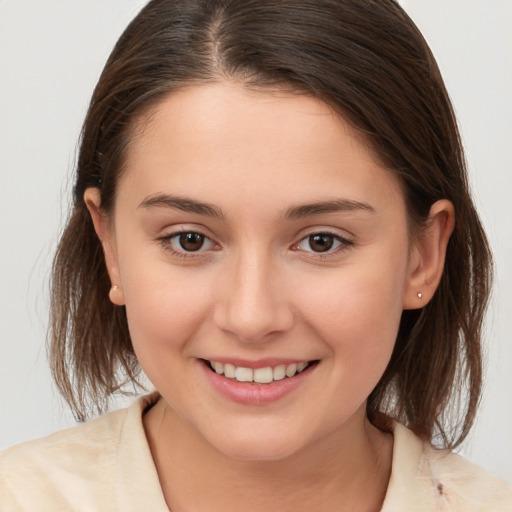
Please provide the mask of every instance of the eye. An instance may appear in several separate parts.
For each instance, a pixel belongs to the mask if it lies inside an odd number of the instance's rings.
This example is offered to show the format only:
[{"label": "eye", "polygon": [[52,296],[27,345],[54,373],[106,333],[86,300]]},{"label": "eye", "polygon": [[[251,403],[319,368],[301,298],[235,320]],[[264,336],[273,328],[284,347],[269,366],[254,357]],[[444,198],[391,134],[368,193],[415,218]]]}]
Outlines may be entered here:
[{"label": "eye", "polygon": [[193,232],[187,233],[182,233],[175,236],[174,237],[181,248],[186,251],[193,252],[197,251],[201,249],[205,243],[205,236],[199,233]]},{"label": "eye", "polygon": [[301,240],[295,247],[299,250],[316,253],[333,253],[346,247],[352,245],[352,242],[338,235],[328,232],[312,233]]},{"label": "eye", "polygon": [[165,248],[176,254],[185,256],[188,253],[199,253],[216,248],[216,244],[206,236],[201,233],[193,231],[184,231],[182,232],[178,232],[162,238],[161,241]]}]

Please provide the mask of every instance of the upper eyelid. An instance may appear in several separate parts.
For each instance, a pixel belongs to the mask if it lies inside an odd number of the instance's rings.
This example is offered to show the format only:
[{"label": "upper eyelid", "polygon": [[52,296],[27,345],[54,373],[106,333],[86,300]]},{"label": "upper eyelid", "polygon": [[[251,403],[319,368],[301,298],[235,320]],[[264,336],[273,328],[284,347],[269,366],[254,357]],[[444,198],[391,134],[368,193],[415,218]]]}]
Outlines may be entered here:
[{"label": "upper eyelid", "polygon": [[[333,257],[342,252],[354,246],[354,240],[349,237],[341,235],[328,229],[320,230],[316,229],[300,237],[298,241],[291,245],[291,250],[302,252],[310,257],[319,258],[326,258]],[[332,236],[339,244],[338,246],[323,252],[319,252],[311,250],[301,249],[298,247],[309,238],[316,235],[320,235],[321,234]]]},{"label": "upper eyelid", "polygon": [[[184,229],[180,228],[158,237],[158,242],[168,250],[172,251],[173,253],[185,255],[188,257],[199,257],[205,255],[203,254],[209,250],[202,250],[203,248],[196,251],[188,251],[182,248],[172,247],[172,243],[171,240],[180,235],[193,233],[198,234],[202,236],[210,243],[212,247],[218,247],[219,245],[212,237],[206,234],[203,230],[193,229]],[[165,245],[170,246],[166,248]]]},{"label": "upper eyelid", "polygon": [[167,227],[161,230],[162,234],[157,238],[162,239],[169,239],[177,235],[187,233],[196,233],[201,235],[210,240],[215,241],[215,238],[208,229],[202,226],[194,227],[196,226],[190,226],[178,225],[171,227]]},{"label": "upper eyelid", "polygon": [[[349,236],[340,233],[334,228],[310,227],[298,234],[295,238],[296,241],[292,243],[292,247],[296,247],[301,242],[309,237],[320,234],[324,234],[332,236],[337,240],[343,243],[354,243],[352,234],[345,231]],[[157,238],[160,240],[169,240],[181,234],[190,233],[196,233],[203,236],[216,246],[221,246],[221,244],[216,240],[214,236],[210,235],[208,230],[202,227],[194,228],[196,227],[192,227],[178,226],[180,227],[172,228],[169,232]]]},{"label": "upper eyelid", "polygon": [[331,236],[338,241],[342,243],[354,243],[352,242],[354,241],[349,238],[336,233],[331,232],[327,231],[315,231],[308,234],[306,235],[301,237],[295,245],[296,245],[313,236],[318,235],[327,235]]},{"label": "upper eyelid", "polygon": [[300,241],[310,236],[318,234],[325,234],[330,235],[339,239],[347,241],[353,241],[354,235],[350,232],[346,230],[340,228],[328,227],[312,227],[301,230],[295,237]]}]

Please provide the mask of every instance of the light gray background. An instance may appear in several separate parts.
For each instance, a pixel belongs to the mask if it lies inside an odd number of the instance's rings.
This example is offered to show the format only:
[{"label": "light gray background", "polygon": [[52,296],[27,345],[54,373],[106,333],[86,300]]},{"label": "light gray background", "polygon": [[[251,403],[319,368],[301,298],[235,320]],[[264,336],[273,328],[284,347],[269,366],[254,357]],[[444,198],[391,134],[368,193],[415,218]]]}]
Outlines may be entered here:
[{"label": "light gray background", "polygon": [[[90,96],[103,64],[118,36],[145,0],[0,0],[0,448],[74,424],[73,420],[52,386],[47,365],[44,344],[47,319],[47,284],[50,264],[58,233],[66,213],[77,138]],[[457,111],[467,152],[475,197],[495,252],[497,272],[496,285],[487,326],[488,363],[485,396],[477,425],[463,448],[464,455],[512,483],[512,232],[510,223],[512,187],[512,61],[512,0],[402,0],[402,4],[423,32],[438,60]]]}]

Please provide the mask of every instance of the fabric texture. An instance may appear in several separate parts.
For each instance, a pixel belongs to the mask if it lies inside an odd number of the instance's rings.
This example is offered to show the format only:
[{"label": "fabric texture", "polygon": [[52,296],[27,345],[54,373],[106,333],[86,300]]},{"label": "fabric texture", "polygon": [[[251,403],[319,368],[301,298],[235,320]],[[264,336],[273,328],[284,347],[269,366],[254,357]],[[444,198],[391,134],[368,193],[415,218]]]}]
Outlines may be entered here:
[{"label": "fabric texture", "polygon": [[[114,512],[169,512],[164,499],[157,474],[143,428],[142,415],[160,398],[156,392],[136,400],[131,407],[110,413],[82,425],[58,432],[45,438],[27,442],[8,449],[0,454],[0,512]],[[393,430],[394,440],[392,473],[382,512],[512,512],[512,488],[503,481],[457,455],[446,451],[436,450],[420,440],[404,426],[395,422]]]}]

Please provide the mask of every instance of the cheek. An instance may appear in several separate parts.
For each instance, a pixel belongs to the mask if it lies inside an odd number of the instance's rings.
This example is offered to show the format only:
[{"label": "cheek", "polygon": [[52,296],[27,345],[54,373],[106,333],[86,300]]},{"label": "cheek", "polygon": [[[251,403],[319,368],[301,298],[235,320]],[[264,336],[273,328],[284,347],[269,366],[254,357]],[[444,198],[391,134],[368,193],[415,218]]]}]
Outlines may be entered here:
[{"label": "cheek", "polygon": [[[187,342],[193,335],[208,313],[209,304],[211,296],[206,276],[191,276],[191,270],[173,267],[164,259],[160,260],[143,256],[136,257],[132,254],[130,261],[120,267],[129,328],[133,346],[139,361],[146,372],[149,366],[156,364],[165,353],[184,352],[187,347]],[[143,264],[144,261],[151,261],[151,265]]]},{"label": "cheek", "polygon": [[304,305],[303,310],[312,312],[311,318],[322,318],[326,325],[332,327],[334,331],[337,325],[340,328],[365,332],[375,331],[380,332],[387,326],[391,327],[401,315],[406,275],[406,263],[383,264],[382,259],[379,263],[350,265],[334,273],[321,277],[321,282],[312,278],[311,283],[302,288],[307,291],[302,298]]},{"label": "cheek", "polygon": [[[301,308],[310,327],[315,330],[328,345],[333,354],[335,364],[342,365],[344,374],[351,374],[354,387],[366,379],[377,382],[388,363],[395,344],[402,312],[402,304],[406,275],[406,260],[377,259],[378,263],[351,265],[339,270],[336,275],[327,276],[322,285],[306,286],[309,292],[301,296],[303,306]],[[370,391],[374,384],[369,383]]]}]

